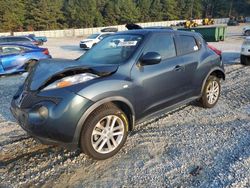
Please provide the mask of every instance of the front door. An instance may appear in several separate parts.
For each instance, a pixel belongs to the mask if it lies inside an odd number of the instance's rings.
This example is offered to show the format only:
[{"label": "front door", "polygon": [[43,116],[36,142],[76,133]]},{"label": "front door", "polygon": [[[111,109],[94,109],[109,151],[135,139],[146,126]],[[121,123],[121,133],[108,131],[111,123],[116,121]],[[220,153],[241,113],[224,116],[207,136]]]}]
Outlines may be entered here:
[{"label": "front door", "polygon": [[159,64],[143,66],[138,66],[138,64],[135,64],[131,72],[131,77],[136,85],[134,89],[134,95],[138,97],[136,97],[136,112],[139,119],[161,109],[172,105],[177,102],[185,99],[189,97],[191,92],[189,87],[187,87],[187,83],[189,83],[191,78],[186,75],[185,63],[181,56],[177,56],[175,44],[174,35],[167,33],[158,33],[153,35],[146,45],[146,47],[143,52],[142,56],[148,52],[156,52],[160,54],[162,58],[161,62]]}]

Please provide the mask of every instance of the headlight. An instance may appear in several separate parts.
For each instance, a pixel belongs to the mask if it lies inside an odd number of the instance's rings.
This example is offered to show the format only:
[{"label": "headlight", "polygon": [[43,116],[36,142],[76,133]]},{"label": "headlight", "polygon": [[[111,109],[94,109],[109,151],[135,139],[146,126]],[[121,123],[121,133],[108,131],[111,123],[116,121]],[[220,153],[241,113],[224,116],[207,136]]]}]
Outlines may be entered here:
[{"label": "headlight", "polygon": [[44,90],[48,90],[58,88],[62,88],[66,87],[80,83],[82,83],[93,79],[98,77],[99,76],[89,73],[83,73],[81,74],[74,75],[72,76],[68,76],[54,82],[43,89]]}]

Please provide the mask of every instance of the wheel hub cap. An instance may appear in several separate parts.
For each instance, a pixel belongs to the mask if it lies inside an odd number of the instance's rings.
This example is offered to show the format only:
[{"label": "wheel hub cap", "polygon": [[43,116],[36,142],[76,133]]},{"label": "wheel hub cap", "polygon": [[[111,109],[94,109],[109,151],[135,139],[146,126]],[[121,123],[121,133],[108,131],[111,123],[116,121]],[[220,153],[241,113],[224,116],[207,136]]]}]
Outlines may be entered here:
[{"label": "wheel hub cap", "polygon": [[208,103],[212,105],[213,104],[216,102],[219,96],[219,84],[215,81],[211,81],[213,82],[210,82],[207,88],[207,95]]},{"label": "wheel hub cap", "polygon": [[91,143],[93,147],[96,152],[104,154],[109,153],[116,149],[120,144],[124,136],[124,124],[120,117],[119,117],[115,115],[108,115],[110,116],[106,116],[99,121],[95,126],[92,133],[91,139]]}]

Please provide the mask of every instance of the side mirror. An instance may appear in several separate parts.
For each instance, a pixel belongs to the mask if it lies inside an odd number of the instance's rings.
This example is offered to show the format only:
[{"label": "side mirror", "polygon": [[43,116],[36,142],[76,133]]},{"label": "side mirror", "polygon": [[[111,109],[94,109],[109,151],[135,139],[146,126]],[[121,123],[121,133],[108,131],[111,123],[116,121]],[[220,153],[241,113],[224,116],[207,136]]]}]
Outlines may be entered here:
[{"label": "side mirror", "polygon": [[159,64],[161,61],[161,55],[159,53],[155,52],[149,52],[147,53],[141,57],[140,61],[140,65],[142,66],[149,65]]}]

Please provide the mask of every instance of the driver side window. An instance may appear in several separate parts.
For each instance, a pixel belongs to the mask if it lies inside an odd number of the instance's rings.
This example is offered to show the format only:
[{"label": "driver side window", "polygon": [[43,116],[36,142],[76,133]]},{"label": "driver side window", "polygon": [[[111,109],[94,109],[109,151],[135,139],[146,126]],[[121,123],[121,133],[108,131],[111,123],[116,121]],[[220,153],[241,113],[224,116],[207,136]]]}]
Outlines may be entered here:
[{"label": "driver side window", "polygon": [[174,57],[176,56],[176,52],[174,40],[172,35],[165,33],[159,33],[155,35],[149,40],[148,46],[144,52],[145,55],[148,52],[156,52],[160,54],[162,59],[162,60]]}]

